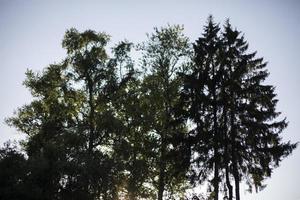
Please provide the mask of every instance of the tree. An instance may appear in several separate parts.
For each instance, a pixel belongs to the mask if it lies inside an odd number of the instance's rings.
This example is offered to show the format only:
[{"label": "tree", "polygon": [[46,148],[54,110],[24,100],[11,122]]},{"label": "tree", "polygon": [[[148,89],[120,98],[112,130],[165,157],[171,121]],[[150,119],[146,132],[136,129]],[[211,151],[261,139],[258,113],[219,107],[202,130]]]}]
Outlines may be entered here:
[{"label": "tree", "polygon": [[231,28],[229,21],[227,21],[223,35],[224,47],[225,53],[223,61],[224,67],[228,69],[229,75],[226,81],[227,99],[226,105],[229,110],[230,128],[229,133],[230,141],[228,148],[231,148],[231,164],[231,174],[233,175],[235,183],[235,195],[237,200],[241,199],[240,198],[239,184],[244,177],[251,189],[251,185],[262,188],[262,181],[267,177],[271,176],[272,169],[278,166],[280,161],[291,153],[296,148],[296,144],[282,142],[280,134],[287,126],[286,118],[278,120],[280,113],[276,111],[276,105],[277,101],[273,86],[264,84],[263,81],[267,78],[269,74],[266,68],[267,63],[263,62],[263,58],[256,58],[256,52],[252,53],[247,53],[248,45],[244,38],[238,31]]},{"label": "tree", "polygon": [[213,170],[213,175],[212,184],[214,188],[213,197],[218,200],[221,164],[221,153],[222,147],[220,118],[220,103],[221,79],[219,59],[220,49],[219,26],[213,23],[212,17],[209,17],[207,26],[204,29],[203,37],[200,37],[193,46],[194,48],[194,57],[190,69],[191,67],[190,73],[181,75],[184,77],[184,85],[181,96],[182,103],[179,106],[186,110],[183,112],[183,117],[191,120],[195,127],[190,133],[191,140],[194,141],[192,145],[193,154],[194,154],[192,162],[193,169],[191,174],[192,182],[197,181],[204,182]]},{"label": "tree", "polygon": [[138,76],[139,73],[134,73],[132,77],[128,82],[118,93],[117,100],[115,105],[119,118],[122,122],[121,134],[119,134],[119,144],[115,144],[114,147],[116,154],[122,162],[122,169],[124,172],[122,183],[127,193],[126,196],[129,199],[155,199],[154,189],[148,186],[151,185],[151,159],[148,158],[152,156],[150,151],[151,147],[151,137],[145,133],[150,131],[150,126],[148,124],[148,119],[145,115],[145,102],[142,95],[141,81]]},{"label": "tree", "polygon": [[122,123],[117,116],[117,112],[114,108],[118,91],[127,83],[133,72],[132,66],[127,65],[122,69],[124,74],[117,76],[117,71],[130,49],[130,45],[124,42],[117,46],[111,59],[106,52],[105,47],[110,37],[104,33],[97,33],[89,30],[81,33],[74,29],[70,29],[66,33],[62,46],[67,50],[68,56],[62,63],[49,66],[42,74],[36,74],[31,71],[27,71],[27,78],[25,84],[36,98],[32,103],[21,108],[16,115],[7,121],[29,136],[28,140],[25,144],[25,149],[28,155],[28,161],[31,165],[31,175],[33,182],[43,178],[36,184],[40,185],[42,198],[57,199],[69,198],[74,199],[116,199],[118,186],[121,172],[120,161],[114,155],[114,145],[118,144],[121,132]]},{"label": "tree", "polygon": [[104,33],[89,30],[82,32],[70,28],[66,33],[61,46],[67,50],[67,57],[61,62],[50,65],[38,73],[28,70],[24,84],[31,92],[34,98],[31,103],[20,108],[7,122],[28,136],[20,143],[22,150],[9,145],[0,149],[0,199],[88,199],[114,200],[121,199],[183,199],[191,181],[192,186],[208,181],[209,189],[214,188],[208,195],[191,195],[193,199],[205,198],[218,200],[221,191],[230,199],[240,199],[240,183],[245,180],[251,191],[253,186],[256,190],[264,188],[263,182],[279,164],[282,159],[292,153],[298,144],[282,141],[281,133],[287,126],[287,122],[276,109],[277,100],[274,86],[263,83],[269,74],[262,58],[257,58],[255,53],[248,53],[248,44],[239,31],[233,29],[228,20],[222,30],[210,15],[203,34],[193,45],[191,50],[188,38],[183,33],[183,27],[178,25],[154,29],[154,33],[148,35],[148,40],[139,46],[142,69],[137,70],[130,55],[133,44],[125,40],[112,47],[112,51],[108,53],[107,48],[110,37]]},{"label": "tree", "polygon": [[181,81],[177,74],[179,72],[184,70],[183,61],[189,51],[189,45],[188,40],[182,33],[183,28],[179,26],[167,26],[169,27],[159,29],[155,27],[155,32],[148,37],[148,41],[140,46],[143,53],[143,63],[146,70],[142,85],[144,98],[148,106],[145,110],[146,111],[145,115],[149,117],[148,123],[150,124],[151,128],[149,132],[152,136],[154,146],[152,151],[155,156],[153,162],[154,178],[155,186],[157,189],[157,199],[162,200],[164,195],[164,190],[172,194],[175,188],[180,186],[184,176],[185,176],[185,170],[181,171],[175,169],[173,164],[174,160],[171,155],[174,150],[179,147],[179,143],[175,146],[172,142],[176,135],[183,138],[187,131],[184,123],[174,123],[174,118],[173,109],[179,98],[179,90]]},{"label": "tree", "polygon": [[22,199],[28,199],[26,188],[26,186],[23,182],[27,172],[26,168],[27,163],[24,155],[17,150],[16,146],[12,146],[10,143],[6,143],[4,147],[0,149],[0,199],[9,199],[13,200]]},{"label": "tree", "polygon": [[219,26],[213,23],[212,17],[209,17],[207,26],[205,27],[203,36],[198,39],[194,45],[194,63],[191,67],[191,72],[184,75],[184,88],[181,95],[183,111],[183,118],[189,119],[195,124],[195,128],[190,132],[191,137],[196,141],[193,145],[193,150],[196,155],[193,162],[195,166],[191,178],[197,180],[206,180],[213,170],[212,184],[214,187],[213,198],[217,200],[219,191],[219,183],[225,182],[229,193],[229,199],[233,199],[233,188],[231,184],[232,176],[235,183],[235,198],[240,199],[239,183],[245,178],[249,186],[261,187],[265,177],[270,176],[272,169],[278,165],[280,160],[291,153],[297,144],[283,143],[279,135],[287,125],[285,119],[276,121],[280,113],[275,111],[275,107],[278,100],[275,100],[274,87],[263,83],[269,74],[265,69],[266,65],[261,58],[255,58],[256,53],[247,53],[248,45],[238,31],[232,30],[231,25],[227,22],[221,35]]}]

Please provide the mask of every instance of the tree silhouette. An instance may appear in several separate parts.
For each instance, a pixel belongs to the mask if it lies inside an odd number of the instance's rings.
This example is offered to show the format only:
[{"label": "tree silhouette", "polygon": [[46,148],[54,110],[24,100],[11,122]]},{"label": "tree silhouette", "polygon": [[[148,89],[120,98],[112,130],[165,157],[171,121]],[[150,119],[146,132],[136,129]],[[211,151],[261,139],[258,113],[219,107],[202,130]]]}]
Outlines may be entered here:
[{"label": "tree silhouette", "polygon": [[[27,78],[25,84],[36,98],[31,104],[20,109],[16,117],[10,118],[9,122],[27,134],[29,138],[25,146],[29,161],[42,168],[34,171],[37,176],[45,179],[40,186],[43,190],[42,194],[43,198],[56,199],[64,198],[79,199],[95,199],[99,197],[106,199],[114,199],[117,195],[117,186],[120,180],[120,161],[114,153],[114,144],[118,145],[121,132],[122,122],[117,116],[114,106],[118,93],[130,78],[132,69],[125,69],[125,74],[121,77],[117,75],[117,69],[130,48],[121,48],[126,43],[121,43],[115,50],[113,57],[109,58],[105,49],[109,36],[104,33],[96,33],[92,31],[87,31],[80,33],[74,28],[66,32],[63,42],[63,47],[67,50],[68,56],[61,64],[51,65],[41,74],[35,74],[31,71],[27,71]],[[45,168],[38,163],[45,163]]]},{"label": "tree silhouette", "polygon": [[214,188],[214,199],[218,199],[219,189],[219,176],[221,164],[221,137],[219,120],[220,104],[219,106],[220,90],[220,67],[219,63],[220,39],[218,33],[220,29],[218,25],[214,24],[210,16],[207,26],[205,27],[203,37],[199,38],[194,45],[194,58],[191,67],[191,72],[188,74],[183,74],[185,80],[182,96],[183,105],[179,106],[186,108],[185,115],[184,117],[190,119],[195,124],[195,128],[191,131],[190,136],[194,142],[192,148],[195,155],[192,161],[194,167],[192,181],[197,177],[197,181],[201,181],[206,180],[211,171],[213,171],[213,177],[212,184]]},{"label": "tree silhouette", "polygon": [[[263,83],[270,73],[266,69],[267,63],[255,53],[248,53],[248,44],[241,33],[232,27],[228,20],[222,29],[210,16],[201,36],[191,45],[188,38],[183,34],[183,27],[177,25],[154,29],[145,42],[138,45],[137,52],[141,54],[140,66],[136,67],[130,53],[135,45],[125,40],[116,44],[111,51],[106,51],[110,37],[105,33],[88,30],[81,33],[73,28],[67,31],[62,43],[67,52],[66,58],[59,63],[50,65],[41,72],[27,71],[24,83],[34,98],[32,102],[18,109],[14,115],[6,122],[28,136],[21,144],[21,150],[8,144],[0,149],[0,199],[97,199],[106,200],[129,199],[185,199],[189,196],[193,199],[211,199],[218,200],[221,192],[230,200],[240,198],[240,182],[245,181],[251,191],[254,186],[257,191],[265,188],[263,182],[279,164],[282,159],[292,153],[298,144],[282,141],[281,133],[287,126],[287,122],[276,109],[277,100],[274,86]],[[205,182],[209,184],[208,195],[187,195],[187,190]]]},{"label": "tree silhouette", "polygon": [[192,182],[207,180],[213,171],[212,184],[214,188],[212,197],[217,200],[219,191],[219,183],[225,182],[229,194],[228,198],[233,200],[233,188],[231,184],[232,176],[235,183],[235,198],[240,199],[239,183],[244,179],[250,187],[263,187],[262,181],[271,174],[272,169],[277,166],[280,160],[292,152],[296,148],[296,144],[281,142],[280,134],[287,125],[286,120],[276,120],[280,113],[275,111],[275,107],[278,100],[275,100],[274,87],[263,83],[269,74],[265,69],[266,65],[261,58],[255,58],[256,53],[247,53],[248,45],[238,31],[232,29],[228,20],[221,34],[219,26],[214,23],[212,17],[209,17],[203,36],[198,39],[194,45],[194,58],[190,73],[184,75],[184,87],[182,91],[180,108],[183,108],[183,118],[191,120],[195,127],[190,133],[190,137],[195,141],[192,148],[195,155],[192,161],[192,168],[191,178]]},{"label": "tree silhouette", "polygon": [[296,148],[296,144],[292,144],[289,142],[285,143],[281,141],[280,133],[286,128],[287,124],[286,119],[278,119],[280,112],[276,112],[276,104],[278,101],[274,92],[275,87],[262,83],[270,75],[265,68],[267,64],[262,58],[256,58],[256,52],[247,54],[248,44],[237,30],[233,30],[228,20],[223,34],[224,46],[224,67],[229,70],[227,93],[227,100],[226,105],[229,109],[230,120],[230,124],[228,149],[231,149],[231,163],[230,163],[231,172],[234,178],[236,199],[240,199],[239,185],[242,179],[245,178],[249,186],[262,187],[262,182],[266,177],[270,176],[273,168],[278,166],[280,160],[288,155]]},{"label": "tree silhouette", "polygon": [[179,89],[181,82],[180,78],[177,75],[178,72],[182,71],[184,67],[183,63],[184,57],[189,53],[188,38],[183,35],[183,28],[179,26],[167,26],[169,27],[159,29],[155,27],[155,32],[148,37],[148,41],[141,45],[141,49],[143,53],[143,63],[146,68],[145,75],[142,85],[144,97],[148,102],[148,106],[145,110],[150,118],[148,122],[151,126],[151,132],[154,144],[153,152],[155,156],[153,166],[155,181],[154,179],[154,184],[157,189],[157,199],[162,200],[165,191],[173,195],[177,193],[176,188],[180,189],[181,184],[183,184],[185,172],[174,169],[174,156],[172,156],[178,147],[179,143],[175,145],[173,141],[176,135],[185,135],[185,125],[182,123],[174,123],[175,119],[172,111],[179,98]]}]

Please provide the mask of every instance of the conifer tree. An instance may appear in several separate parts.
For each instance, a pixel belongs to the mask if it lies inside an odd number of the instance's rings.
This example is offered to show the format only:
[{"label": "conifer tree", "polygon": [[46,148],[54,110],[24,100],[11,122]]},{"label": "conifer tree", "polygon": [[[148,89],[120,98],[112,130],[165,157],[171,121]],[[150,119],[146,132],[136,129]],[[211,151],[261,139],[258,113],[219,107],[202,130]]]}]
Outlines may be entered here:
[{"label": "conifer tree", "polygon": [[262,182],[265,178],[270,176],[273,168],[278,166],[279,162],[283,158],[290,154],[297,144],[286,143],[281,141],[280,133],[286,128],[287,124],[286,119],[279,119],[280,112],[276,111],[276,105],[277,101],[273,86],[264,84],[264,80],[270,75],[266,69],[267,63],[263,61],[263,58],[256,58],[256,52],[252,53],[247,53],[248,45],[241,33],[236,30],[233,30],[228,20],[223,31],[224,68],[228,70],[229,74],[226,82],[227,100],[226,105],[229,110],[229,138],[228,149],[231,148],[230,163],[231,174],[233,175],[235,184],[235,198],[239,200],[240,196],[239,185],[243,178],[251,188],[253,184],[256,188],[263,187]]},{"label": "conifer tree", "polygon": [[233,199],[233,187],[231,183],[233,178],[235,185],[235,198],[240,200],[240,191],[239,186],[241,181],[245,180],[251,188],[254,184],[255,188],[263,187],[262,182],[266,177],[270,176],[273,168],[278,166],[279,162],[293,151],[297,144],[281,142],[280,134],[287,125],[285,119],[277,120],[280,114],[275,108],[277,101],[273,86],[262,83],[269,76],[262,58],[256,58],[256,53],[248,53],[248,44],[237,30],[232,30],[229,20],[221,33],[218,25],[213,24],[212,17],[209,17],[207,26],[205,27],[203,36],[198,39],[194,45],[194,58],[190,73],[184,75],[184,88],[181,95],[181,105],[184,111],[184,118],[191,120],[195,127],[190,133],[190,137],[196,141],[193,145],[193,154],[191,178],[193,181],[206,180],[213,174],[212,184],[214,188],[212,195],[214,199],[218,199],[219,183],[225,183],[224,189],[228,189],[229,199]]},{"label": "conifer tree", "polygon": [[[267,62],[248,51],[248,44],[243,35],[227,21],[222,30],[210,16],[202,34],[190,49],[189,39],[183,35],[183,26],[169,26],[155,30],[148,36],[148,40],[140,45],[142,71],[135,70],[130,54],[133,44],[127,41],[122,41],[112,48],[111,54],[106,50],[110,37],[105,33],[99,33],[89,30],[82,32],[72,29],[67,31],[62,43],[67,52],[67,57],[61,62],[50,65],[38,74],[28,69],[24,84],[32,93],[33,99],[30,103],[18,109],[14,116],[8,119],[7,123],[26,134],[27,138],[21,142],[23,153],[10,145],[0,149],[0,199],[43,199],[47,200],[60,199],[97,199],[106,200],[129,199],[183,199],[190,182],[195,186],[208,181],[209,189],[208,199],[219,200],[222,192],[231,200],[235,199],[240,200],[240,183],[245,180],[250,189],[262,190],[265,186],[262,182],[272,174],[273,169],[279,166],[281,160],[292,153],[298,144],[282,141],[281,134],[288,123],[276,109],[277,100],[274,86],[264,83],[270,73],[266,70]],[[195,195],[192,199],[200,199]]]},{"label": "conifer tree", "polygon": [[[192,177],[193,181],[204,181],[213,173],[212,183],[214,190],[212,194],[214,199],[218,199],[219,193],[219,188],[221,164],[221,155],[222,145],[219,119],[220,107],[219,103],[220,95],[220,68],[219,55],[220,49],[219,26],[213,22],[212,17],[209,17],[207,25],[204,29],[203,36],[198,39],[194,45],[194,58],[191,67],[191,72],[183,76],[185,80],[182,95],[183,106],[186,110],[186,118],[190,119],[195,126],[195,127],[190,133],[190,137],[192,137],[194,141],[192,150],[193,150],[194,157],[192,161],[193,169]],[[198,177],[197,180],[193,178]]]}]

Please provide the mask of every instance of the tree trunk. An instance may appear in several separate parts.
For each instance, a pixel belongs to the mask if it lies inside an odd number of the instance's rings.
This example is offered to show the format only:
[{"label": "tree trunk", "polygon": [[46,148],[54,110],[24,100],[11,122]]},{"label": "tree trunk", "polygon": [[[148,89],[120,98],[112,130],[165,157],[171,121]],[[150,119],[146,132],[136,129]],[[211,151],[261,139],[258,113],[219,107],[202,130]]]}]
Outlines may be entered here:
[{"label": "tree trunk", "polygon": [[163,195],[165,187],[165,173],[166,163],[165,158],[166,148],[165,133],[163,133],[162,136],[161,143],[162,141],[160,152],[161,154],[159,164],[159,175],[158,192],[158,200],[162,200],[163,199]]},{"label": "tree trunk", "polygon": [[226,166],[226,183],[228,190],[228,194],[229,194],[228,198],[229,200],[233,200],[233,188],[230,182],[229,172],[229,168],[230,167]]},{"label": "tree trunk", "polygon": [[235,192],[236,200],[240,200],[240,193],[239,182],[240,182],[238,174],[237,168],[238,167],[234,166],[234,172],[235,186]]},{"label": "tree trunk", "polygon": [[[237,163],[237,159],[236,152],[237,150],[235,144],[236,144],[235,139],[235,137],[234,130],[232,132],[232,139],[231,137],[232,143],[232,157],[233,173],[235,184],[235,190],[236,200],[240,200],[239,187],[239,181],[240,183],[239,176]],[[234,129],[234,125],[233,124],[233,129]]]},{"label": "tree trunk", "polygon": [[213,182],[214,190],[214,200],[218,200],[219,194],[219,169],[218,162],[215,162],[214,173],[214,178]]},{"label": "tree trunk", "polygon": [[223,133],[225,145],[224,153],[225,155],[225,163],[226,167],[225,168],[226,184],[228,191],[228,198],[229,200],[233,200],[233,188],[230,182],[230,178],[229,161],[230,160],[229,158],[230,150],[228,149],[229,147],[228,136],[229,138],[228,133],[227,122],[228,118],[227,114],[227,110],[226,106],[224,106],[223,115]]},{"label": "tree trunk", "polygon": [[215,159],[214,160],[215,164],[214,169],[214,180],[213,184],[214,188],[214,200],[218,200],[219,194],[219,168],[220,162],[218,149],[219,147],[219,137],[218,133],[217,112],[217,106],[216,88],[215,71],[215,67],[213,64],[212,74],[213,72],[213,80],[212,78],[213,84],[213,89],[212,93],[213,97],[213,125],[214,143],[214,155]]},{"label": "tree trunk", "polygon": [[164,167],[165,168],[164,162],[161,158],[160,170],[159,179],[158,197],[158,200],[162,200],[163,198],[164,188],[165,182],[164,184],[165,180],[164,181],[165,177],[165,171]]},{"label": "tree trunk", "polygon": [[232,128],[231,133],[232,151],[232,155],[233,174],[235,182],[235,190],[236,200],[240,200],[239,187],[239,175],[238,171],[237,160],[236,151],[237,151],[236,147],[236,143],[235,139],[236,139],[235,131],[234,118],[233,120],[234,115],[232,111],[231,118],[231,126]]},{"label": "tree trunk", "polygon": [[231,102],[230,121],[231,130],[230,134],[231,140],[231,147],[232,145],[231,153],[232,159],[233,173],[235,184],[235,190],[236,200],[240,200],[239,188],[239,184],[240,180],[239,181],[238,164],[236,152],[237,151],[236,144],[236,139],[237,135],[236,135],[235,116],[235,95],[233,91],[231,91],[231,98],[232,98]]},{"label": "tree trunk", "polygon": [[89,127],[90,131],[89,138],[89,143],[88,150],[90,155],[93,149],[94,139],[95,123],[94,124],[95,118],[95,109],[93,95],[93,84],[91,80],[89,80],[88,83],[88,87],[89,97],[88,101],[90,109],[89,118]]},{"label": "tree trunk", "polygon": [[164,129],[162,133],[161,134],[161,146],[160,150],[161,156],[160,154],[159,169],[159,174],[158,193],[158,200],[162,200],[163,198],[163,194],[165,189],[166,175],[166,152],[167,144],[166,137],[168,136],[169,130],[170,121],[171,113],[170,115],[171,100],[169,92],[169,81],[168,72],[167,70],[165,74],[164,72],[164,101],[165,99],[164,106],[165,110],[164,111],[165,116]]},{"label": "tree trunk", "polygon": [[[94,137],[95,125],[94,120],[95,122],[95,110],[93,92],[93,83],[91,79],[89,77],[87,82],[88,88],[88,102],[90,109],[88,123],[89,129],[88,148],[88,155],[86,164],[88,169],[91,167],[93,151]],[[86,173],[85,182],[85,191],[88,195],[90,193],[89,190],[89,188],[91,184],[91,175],[90,173]]]}]

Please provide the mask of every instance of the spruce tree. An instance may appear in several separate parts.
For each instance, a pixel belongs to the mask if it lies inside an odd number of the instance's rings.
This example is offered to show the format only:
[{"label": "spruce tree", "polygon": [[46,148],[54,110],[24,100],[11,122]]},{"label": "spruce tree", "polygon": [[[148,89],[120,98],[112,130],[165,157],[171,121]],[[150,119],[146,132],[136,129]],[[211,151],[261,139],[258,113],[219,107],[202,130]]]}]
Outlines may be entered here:
[{"label": "spruce tree", "polygon": [[189,180],[194,186],[208,181],[210,191],[208,199],[219,200],[221,191],[230,200],[234,199],[240,200],[240,182],[245,181],[251,189],[262,190],[265,186],[262,182],[272,174],[273,169],[279,166],[281,160],[292,153],[298,144],[282,141],[281,134],[288,123],[276,109],[277,101],[275,87],[264,82],[268,77],[267,63],[255,53],[248,52],[248,44],[241,32],[234,30],[228,20],[222,30],[210,16],[202,34],[191,49],[188,38],[184,35],[182,26],[168,26],[164,28],[155,28],[154,33],[148,35],[148,40],[139,46],[142,54],[141,71],[136,70],[129,54],[134,45],[127,41],[122,41],[112,48],[111,54],[106,50],[110,37],[105,33],[99,33],[89,30],[82,32],[72,29],[67,31],[62,43],[67,52],[67,58],[57,64],[51,64],[41,72],[27,71],[24,84],[32,92],[33,100],[19,109],[7,122],[28,136],[21,144],[23,152],[9,146],[0,149],[0,199],[101,199],[105,200],[120,199],[184,199]]},{"label": "spruce tree", "polygon": [[224,67],[228,70],[229,74],[226,83],[227,98],[226,105],[229,109],[229,139],[228,147],[232,154],[227,156],[231,158],[230,166],[232,176],[233,174],[235,185],[235,198],[240,199],[239,183],[244,179],[251,188],[253,184],[257,188],[263,186],[262,182],[265,178],[270,176],[273,168],[278,166],[279,162],[283,158],[291,153],[297,144],[286,143],[281,141],[280,133],[286,128],[287,123],[285,118],[279,119],[280,112],[276,111],[276,103],[279,101],[276,99],[275,88],[271,85],[264,84],[264,80],[268,77],[269,74],[266,68],[267,64],[262,58],[256,58],[256,52],[248,54],[248,44],[237,30],[233,30],[228,20],[223,33]]},{"label": "spruce tree", "polygon": [[213,22],[212,17],[209,17],[203,36],[198,39],[194,45],[194,58],[189,73],[183,74],[184,80],[184,87],[181,93],[181,117],[186,120],[190,120],[194,128],[190,132],[191,141],[195,141],[192,145],[192,154],[190,178],[192,182],[209,180],[213,176],[211,182],[214,189],[210,196],[217,200],[219,197],[220,183],[224,183],[224,191],[229,191],[228,199],[233,199],[233,187],[231,183],[233,178],[235,185],[235,198],[240,200],[240,191],[239,186],[241,181],[245,180],[250,187],[263,187],[262,182],[266,177],[270,176],[273,168],[278,166],[279,162],[295,148],[296,144],[282,142],[280,134],[287,125],[285,119],[277,120],[280,114],[275,108],[277,101],[273,86],[262,83],[269,76],[262,58],[256,58],[256,53],[247,53],[248,45],[241,33],[232,29],[228,20],[223,31]]},{"label": "spruce tree", "polygon": [[221,136],[219,118],[220,107],[219,103],[220,83],[220,76],[219,74],[220,68],[218,55],[220,50],[219,26],[213,22],[212,17],[209,17],[207,26],[205,26],[203,36],[198,39],[194,45],[194,57],[191,66],[190,74],[184,74],[184,86],[181,97],[182,97],[183,106],[186,111],[185,117],[190,120],[196,127],[190,132],[190,136],[194,142],[192,148],[194,156],[195,155],[192,161],[193,170],[191,174],[192,181],[206,181],[212,172],[214,178],[211,180],[214,190],[212,194],[214,199],[218,199],[219,193],[219,188],[221,164]]}]

